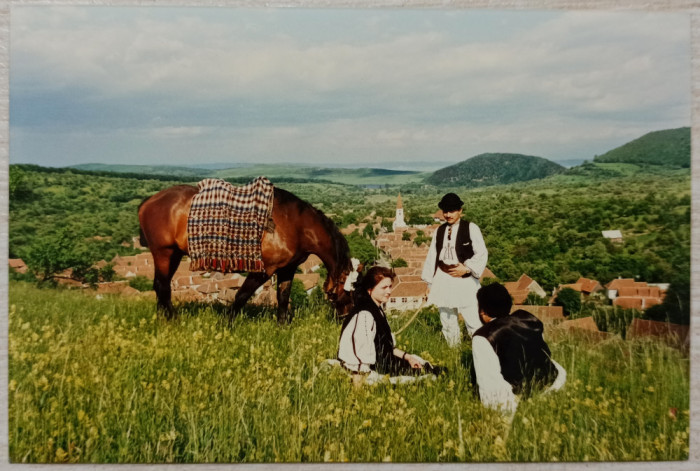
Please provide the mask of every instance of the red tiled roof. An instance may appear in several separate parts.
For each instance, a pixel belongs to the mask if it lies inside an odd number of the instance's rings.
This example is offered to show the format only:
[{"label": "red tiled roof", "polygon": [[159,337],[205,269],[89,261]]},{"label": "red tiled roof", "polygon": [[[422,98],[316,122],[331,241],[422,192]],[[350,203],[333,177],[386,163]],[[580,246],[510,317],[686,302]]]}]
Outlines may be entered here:
[{"label": "red tiled roof", "polygon": [[403,283],[408,282],[421,282],[422,280],[420,275],[414,274],[416,275],[413,274],[409,275],[398,275],[399,282]]},{"label": "red tiled roof", "polygon": [[481,278],[480,276],[480,281],[486,278],[491,278],[493,279],[497,278],[495,274],[487,267],[486,267],[482,273]]},{"label": "red tiled roof", "polygon": [[660,304],[662,302],[660,298],[645,297],[639,296],[618,296],[613,300],[613,304],[620,307],[624,309],[637,309],[639,310],[646,309],[652,306]]},{"label": "red tiled roof", "polygon": [[589,279],[582,277],[581,276],[576,283],[581,285],[581,291],[589,294],[595,291],[602,289],[602,287],[597,280]]},{"label": "red tiled roof", "polygon": [[653,337],[666,338],[681,343],[686,343],[689,339],[689,326],[673,324],[665,322],[661,322],[634,318],[627,331],[626,338],[630,339],[646,337]]},{"label": "red tiled roof", "polygon": [[559,288],[560,290],[564,288],[569,288],[579,292],[583,291],[582,290],[582,284],[580,283],[575,283],[571,284],[564,284],[559,286]]},{"label": "red tiled roof", "polygon": [[18,258],[16,259],[8,259],[9,266],[12,268],[20,268],[26,266],[22,259]]},{"label": "red tiled roof", "polygon": [[308,274],[295,274],[295,278],[300,280],[303,283],[305,291],[313,288],[317,285],[320,278],[320,274],[316,273],[312,273]]},{"label": "red tiled roof", "polygon": [[518,288],[521,289],[527,289],[534,280],[527,275],[523,273],[519,279],[517,283],[518,283]]},{"label": "red tiled roof", "polygon": [[313,254],[311,254],[307,259],[307,260],[300,265],[300,267],[303,272],[307,272],[311,271],[314,267],[319,266],[323,263],[322,262],[321,259],[317,256]]},{"label": "red tiled roof", "polygon": [[421,281],[419,282],[399,282],[396,286],[392,291],[391,296],[392,298],[409,297],[421,297],[426,295],[427,291],[427,283]]},{"label": "red tiled roof", "polygon": [[570,328],[580,329],[597,332],[599,330],[592,316],[590,316],[572,320],[567,320],[558,326],[565,329],[572,329]]},{"label": "red tiled roof", "polygon": [[618,290],[620,287],[625,286],[634,286],[635,283],[634,279],[630,278],[619,278],[613,280],[606,285],[606,288],[610,290]]}]

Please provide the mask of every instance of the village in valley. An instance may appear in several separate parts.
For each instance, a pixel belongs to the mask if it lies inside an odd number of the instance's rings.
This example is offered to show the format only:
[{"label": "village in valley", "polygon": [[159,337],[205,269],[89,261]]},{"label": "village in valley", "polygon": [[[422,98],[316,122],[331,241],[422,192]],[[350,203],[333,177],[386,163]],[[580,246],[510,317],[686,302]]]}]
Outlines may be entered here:
[{"label": "village in valley", "polygon": [[[640,311],[662,303],[669,287],[669,283],[649,283],[631,278],[616,278],[604,285],[597,280],[580,277],[575,283],[561,284],[550,293],[546,292],[535,279],[524,273],[516,280],[503,280],[487,267],[479,279],[482,285],[494,281],[502,282],[513,299],[513,310],[525,309],[545,322],[565,330],[576,331],[595,339],[606,339],[614,334],[599,330],[592,316],[569,320],[562,306],[556,303],[558,293],[565,288],[579,293],[582,302],[592,302]],[[402,198],[400,192],[396,199],[396,215],[390,219],[392,230],[388,230],[380,217],[373,225],[375,238],[372,242],[377,252],[378,263],[394,267],[397,278],[385,310],[396,318],[424,307],[428,297],[429,285],[421,279],[421,272],[433,233],[444,220],[441,209],[432,214],[433,224],[409,225],[405,220]],[[184,257],[172,279],[172,297],[175,302],[215,302],[231,304],[245,279],[245,274],[191,271],[189,259]],[[116,256],[110,261],[101,260],[94,266],[98,270],[110,264],[120,281],[99,282],[95,287],[95,295],[99,300],[106,295],[137,296],[155,299],[155,291],[141,291],[131,286],[129,281],[137,277],[151,281],[154,277],[153,258],[147,247],[140,246],[139,237],[132,237],[133,248],[141,250],[140,254],[128,256]],[[684,349],[689,348],[689,326],[642,319],[635,317],[628,329],[626,338],[654,336],[666,339],[670,343]],[[294,279],[301,282],[308,296],[322,284],[322,261],[312,253],[298,269]],[[251,302],[255,304],[272,307],[277,305],[274,277],[257,290]],[[70,269],[55,278],[58,284],[74,288],[90,288],[88,284],[72,279]],[[618,244],[624,243],[621,230],[601,231],[601,237]],[[9,259],[10,269],[18,273],[26,273],[27,267],[21,259]],[[348,235],[356,231],[362,233],[368,221],[341,228],[341,233]],[[533,296],[541,302],[529,302],[528,298]]]}]

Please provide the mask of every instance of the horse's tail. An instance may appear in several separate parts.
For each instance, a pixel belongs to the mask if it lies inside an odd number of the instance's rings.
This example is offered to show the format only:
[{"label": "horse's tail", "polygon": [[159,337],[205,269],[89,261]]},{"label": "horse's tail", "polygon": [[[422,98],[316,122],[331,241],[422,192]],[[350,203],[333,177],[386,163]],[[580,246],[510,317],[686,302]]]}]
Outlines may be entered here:
[{"label": "horse's tail", "polygon": [[[141,224],[140,217],[139,219],[139,241],[141,246],[144,247],[148,247],[148,242],[145,236],[142,225]],[[145,202],[146,203],[150,198],[150,196],[146,198],[139,204],[139,206],[136,214],[140,213],[141,208]]]}]

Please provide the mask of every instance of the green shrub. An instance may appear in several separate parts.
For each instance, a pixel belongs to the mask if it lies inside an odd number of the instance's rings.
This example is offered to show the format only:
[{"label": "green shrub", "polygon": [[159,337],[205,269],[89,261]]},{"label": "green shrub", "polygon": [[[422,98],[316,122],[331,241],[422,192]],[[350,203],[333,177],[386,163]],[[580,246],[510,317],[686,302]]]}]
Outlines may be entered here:
[{"label": "green shrub", "polygon": [[139,275],[132,278],[128,281],[129,286],[140,291],[148,291],[153,289],[153,281],[148,278],[144,276]]},{"label": "green shrub", "polygon": [[642,313],[634,309],[623,309],[616,306],[599,306],[590,311],[595,322],[599,330],[615,334],[619,334],[624,340],[626,333],[632,321],[636,317],[641,317]]},{"label": "green shrub", "polygon": [[408,265],[407,261],[402,258],[398,258],[394,260],[392,260],[391,265],[392,268],[404,267],[408,267]]},{"label": "green shrub", "polygon": [[564,288],[558,292],[555,304],[563,307],[565,317],[566,316],[579,313],[581,310],[581,294],[577,291],[571,288]]},{"label": "green shrub", "polygon": [[546,297],[542,297],[537,294],[533,292],[530,292],[527,297],[525,301],[526,306],[527,305],[540,306],[546,306],[548,302],[548,300]]}]

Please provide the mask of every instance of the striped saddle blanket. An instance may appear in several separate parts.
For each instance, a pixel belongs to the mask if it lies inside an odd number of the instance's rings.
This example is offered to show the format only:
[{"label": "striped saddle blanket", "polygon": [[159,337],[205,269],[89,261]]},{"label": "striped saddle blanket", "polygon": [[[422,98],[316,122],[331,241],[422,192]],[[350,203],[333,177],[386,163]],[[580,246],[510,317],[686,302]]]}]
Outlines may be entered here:
[{"label": "striped saddle blanket", "polygon": [[271,217],[274,185],[264,177],[258,177],[249,184],[242,186],[235,186],[223,180],[217,179],[206,179],[199,182],[197,194],[193,197],[188,219],[188,239],[191,271],[210,270],[223,272],[256,271],[264,271],[261,253],[261,242],[263,233]]}]

